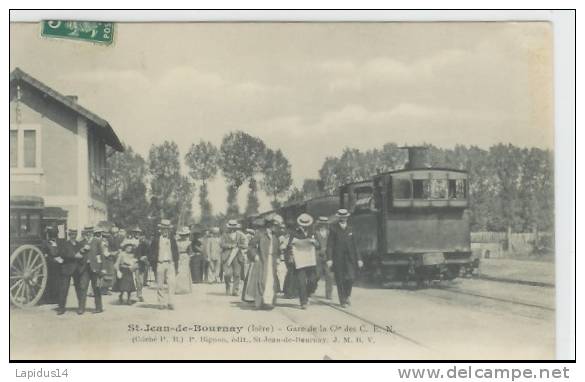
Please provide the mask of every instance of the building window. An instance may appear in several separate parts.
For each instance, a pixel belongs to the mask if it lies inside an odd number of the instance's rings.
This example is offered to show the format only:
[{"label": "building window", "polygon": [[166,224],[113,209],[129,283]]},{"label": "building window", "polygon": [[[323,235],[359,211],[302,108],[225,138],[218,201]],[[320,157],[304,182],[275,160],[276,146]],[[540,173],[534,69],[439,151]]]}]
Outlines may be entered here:
[{"label": "building window", "polygon": [[33,125],[10,125],[10,138],[9,142],[10,148],[10,167],[19,170],[39,170],[41,166],[40,159],[41,159],[40,152],[39,137],[40,139],[40,130],[39,126]]},{"label": "building window", "polygon": [[23,152],[24,168],[36,168],[36,130],[23,130]]}]

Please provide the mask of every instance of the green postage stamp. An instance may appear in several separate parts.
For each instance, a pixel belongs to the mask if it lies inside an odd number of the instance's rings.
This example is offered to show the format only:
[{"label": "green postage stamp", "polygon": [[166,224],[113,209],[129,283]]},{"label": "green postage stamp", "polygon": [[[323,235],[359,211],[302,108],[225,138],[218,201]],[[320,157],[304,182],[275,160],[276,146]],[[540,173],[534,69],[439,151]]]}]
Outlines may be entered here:
[{"label": "green postage stamp", "polygon": [[42,23],[41,34],[43,37],[69,39],[86,41],[108,45],[113,42],[114,24],[110,22],[75,21],[53,20],[44,20]]}]

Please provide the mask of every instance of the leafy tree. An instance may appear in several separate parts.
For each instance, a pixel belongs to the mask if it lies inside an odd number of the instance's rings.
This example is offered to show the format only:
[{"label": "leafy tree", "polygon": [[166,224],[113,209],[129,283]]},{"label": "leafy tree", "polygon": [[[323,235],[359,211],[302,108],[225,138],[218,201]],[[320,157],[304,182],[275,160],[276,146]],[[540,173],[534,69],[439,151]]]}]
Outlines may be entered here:
[{"label": "leafy tree", "polygon": [[[516,232],[550,230],[554,229],[554,164],[552,151],[535,148],[522,149],[512,145],[501,144],[492,146],[487,150],[474,146],[457,145],[452,149],[445,149],[426,144],[428,151],[428,163],[433,166],[453,168],[467,170],[469,178],[469,196],[473,230],[506,231],[508,228]],[[328,193],[336,193],[338,187],[346,182],[367,179],[377,172],[402,168],[407,160],[407,153],[393,143],[387,143],[380,150],[376,149],[361,152],[357,149],[345,148],[340,156],[326,158],[319,172],[323,190]],[[306,198],[314,192],[310,187],[291,194],[291,200]]]},{"label": "leafy tree", "polygon": [[112,151],[107,154],[107,173],[106,180],[108,214],[109,220],[120,226],[125,227],[137,225],[145,229],[148,221],[148,204],[146,196],[146,188],[145,183],[146,167],[145,160],[129,146],[125,146],[125,150],[121,152]]},{"label": "leafy tree", "polygon": [[[228,216],[234,216],[239,214],[239,209],[237,205],[237,194],[240,187],[244,182],[249,181],[250,190],[254,190],[253,180],[255,175],[263,169],[266,147],[262,140],[258,138],[241,131],[228,133],[223,139],[220,148],[220,152],[221,156],[220,165],[222,172],[228,183],[228,207],[227,212]],[[254,210],[254,203],[258,203],[256,199],[246,210]],[[253,191],[248,200],[256,198]]]},{"label": "leafy tree", "polygon": [[279,197],[286,193],[292,185],[292,174],[291,165],[280,149],[275,151],[268,149],[265,154],[265,159],[263,171],[264,176],[261,186],[268,196],[272,198],[271,203],[273,206],[279,206]]},{"label": "leafy tree", "polygon": [[259,209],[259,203],[257,194],[258,188],[257,181],[252,177],[249,181],[249,190],[246,208],[245,213],[246,216],[257,214]]},{"label": "leafy tree", "polygon": [[180,174],[180,159],[178,147],[175,142],[166,141],[159,145],[152,145],[149,151],[148,165],[150,177],[151,194],[156,198],[160,211],[160,217],[170,219],[176,224],[191,215],[191,211],[192,187],[187,178]]},{"label": "leafy tree", "polygon": [[323,185],[322,181],[318,179],[305,179],[302,188],[302,192],[305,196],[305,198],[312,198],[320,196],[324,194]]},{"label": "leafy tree", "polygon": [[208,182],[216,176],[219,168],[219,151],[212,143],[201,140],[197,145],[193,144],[185,157],[185,161],[189,169],[189,175],[196,181],[200,182],[199,191],[199,202],[201,213],[201,222],[206,224],[212,219],[212,207],[208,197]]}]

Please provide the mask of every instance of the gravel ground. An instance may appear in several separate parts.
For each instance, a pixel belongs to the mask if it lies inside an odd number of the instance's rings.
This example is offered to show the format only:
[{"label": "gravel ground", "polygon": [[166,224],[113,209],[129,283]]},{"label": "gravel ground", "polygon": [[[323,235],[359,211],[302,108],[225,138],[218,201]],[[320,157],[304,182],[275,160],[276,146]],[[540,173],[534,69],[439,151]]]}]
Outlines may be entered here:
[{"label": "gravel ground", "polygon": [[[322,284],[307,311],[299,309],[298,300],[279,299],[279,306],[270,311],[256,311],[238,298],[224,295],[222,285],[196,284],[192,294],[176,296],[176,310],[158,310],[154,289],[145,290],[145,303],[135,303],[131,306],[118,305],[116,295],[105,297],[105,313],[92,314],[93,300],[88,298],[89,312],[82,316],[76,314],[74,292],[70,291],[68,313],[58,317],[50,304],[27,309],[10,309],[10,350],[12,359],[331,359],[543,359],[554,358],[554,311],[531,306],[539,304],[548,307],[553,306],[554,292],[542,293],[542,288],[476,280],[457,280],[439,287],[415,291],[399,289],[354,288],[352,306],[345,310],[338,307],[336,299],[330,301],[323,298]],[[239,329],[241,333],[217,331]],[[519,306],[514,301],[528,303]]]}]

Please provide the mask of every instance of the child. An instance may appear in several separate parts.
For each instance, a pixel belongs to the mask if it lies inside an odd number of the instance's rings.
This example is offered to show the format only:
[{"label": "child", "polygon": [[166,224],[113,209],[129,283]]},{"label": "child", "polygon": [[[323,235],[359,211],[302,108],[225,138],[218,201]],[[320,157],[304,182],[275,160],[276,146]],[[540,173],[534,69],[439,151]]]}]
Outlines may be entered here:
[{"label": "child", "polygon": [[126,303],[130,306],[131,302],[130,296],[132,292],[136,291],[136,287],[134,279],[134,273],[138,266],[137,261],[133,252],[138,245],[138,241],[134,239],[125,239],[120,246],[121,250],[115,263],[115,267],[117,275],[116,288],[120,293],[119,298],[120,303],[123,303],[123,296],[125,291],[127,294],[127,299]]}]

